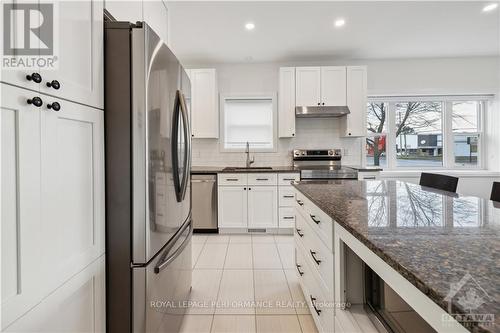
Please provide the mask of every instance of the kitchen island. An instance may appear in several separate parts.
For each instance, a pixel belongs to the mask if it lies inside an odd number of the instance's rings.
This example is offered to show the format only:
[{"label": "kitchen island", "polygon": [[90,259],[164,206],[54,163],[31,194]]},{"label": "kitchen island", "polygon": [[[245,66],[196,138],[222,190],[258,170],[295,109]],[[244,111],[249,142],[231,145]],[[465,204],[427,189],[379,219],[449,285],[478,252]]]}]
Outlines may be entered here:
[{"label": "kitchen island", "polygon": [[[295,183],[296,193],[296,245],[298,269],[303,273],[304,266],[309,268],[323,287],[316,291],[326,300],[334,298],[335,304],[334,318],[339,321],[347,310],[343,305],[350,302],[347,285],[345,255],[346,248],[353,252],[383,280],[437,332],[500,332],[500,204],[478,198],[460,196],[398,181],[334,181],[322,182]],[[317,297],[309,296],[313,315],[320,331],[329,331],[330,319],[321,319],[321,315],[328,316],[328,309],[316,311]],[[310,294],[314,286],[305,280],[301,284],[305,293]],[[313,237],[308,242],[306,233],[312,233]],[[335,322],[336,327],[343,324]]]}]

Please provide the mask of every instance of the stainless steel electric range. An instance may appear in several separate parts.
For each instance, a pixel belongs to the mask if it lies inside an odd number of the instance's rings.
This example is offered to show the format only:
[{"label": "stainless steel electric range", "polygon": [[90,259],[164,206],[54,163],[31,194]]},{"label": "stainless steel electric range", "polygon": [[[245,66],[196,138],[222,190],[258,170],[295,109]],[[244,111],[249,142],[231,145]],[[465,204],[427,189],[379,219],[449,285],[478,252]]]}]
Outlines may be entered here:
[{"label": "stainless steel electric range", "polygon": [[317,149],[313,150],[297,149],[293,151],[293,164],[296,169],[300,170],[300,175],[301,181],[312,180],[323,180],[346,179],[358,179],[358,171],[355,169],[341,165],[342,154],[341,149]]}]

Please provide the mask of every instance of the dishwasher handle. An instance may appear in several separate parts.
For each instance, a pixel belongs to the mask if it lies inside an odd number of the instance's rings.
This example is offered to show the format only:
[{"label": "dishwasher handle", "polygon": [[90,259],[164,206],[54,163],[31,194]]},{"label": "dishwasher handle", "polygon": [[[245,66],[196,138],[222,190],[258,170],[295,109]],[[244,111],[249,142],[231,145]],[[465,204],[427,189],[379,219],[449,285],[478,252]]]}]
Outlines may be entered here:
[{"label": "dishwasher handle", "polygon": [[196,179],[192,179],[191,182],[194,183],[215,183],[216,181],[215,179],[203,180]]}]

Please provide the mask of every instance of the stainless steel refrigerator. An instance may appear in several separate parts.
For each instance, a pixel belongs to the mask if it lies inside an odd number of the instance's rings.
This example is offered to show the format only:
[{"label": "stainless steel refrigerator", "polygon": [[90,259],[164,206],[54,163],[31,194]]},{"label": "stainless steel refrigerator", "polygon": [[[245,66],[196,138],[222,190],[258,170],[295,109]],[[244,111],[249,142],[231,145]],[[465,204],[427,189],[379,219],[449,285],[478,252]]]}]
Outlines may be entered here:
[{"label": "stainless steel refrigerator", "polygon": [[190,176],[191,140],[189,120],[190,82],[183,68],[173,53],[146,23],[105,22],[105,129],[106,147],[106,246],[107,332],[178,332],[185,311],[184,302],[188,299],[191,286],[191,237],[192,233]]}]

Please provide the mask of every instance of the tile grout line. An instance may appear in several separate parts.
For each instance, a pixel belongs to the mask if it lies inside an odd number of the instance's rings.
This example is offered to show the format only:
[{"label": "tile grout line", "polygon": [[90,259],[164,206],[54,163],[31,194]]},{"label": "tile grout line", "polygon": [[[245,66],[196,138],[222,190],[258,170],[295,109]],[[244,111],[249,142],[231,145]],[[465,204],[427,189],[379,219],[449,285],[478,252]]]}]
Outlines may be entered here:
[{"label": "tile grout line", "polygon": [[[252,271],[253,289],[254,299],[255,305],[257,301],[256,298],[255,278],[255,265],[254,250],[253,235],[251,235],[251,240],[252,260]],[[257,333],[257,312],[255,307],[254,309],[254,320],[255,332]]]},{"label": "tile grout line", "polygon": [[228,252],[230,237],[226,246],[226,250],[225,255],[224,262],[222,266],[220,279],[219,281],[219,285],[215,301],[215,306],[213,314],[212,324],[211,325],[211,330],[212,328],[214,320],[215,322],[215,317],[217,309],[217,303],[219,299],[220,292],[222,285],[222,281],[224,274],[224,269],[225,263],[227,256],[227,252]]},{"label": "tile grout line", "polygon": [[[288,279],[286,276],[285,269],[284,260],[283,260],[278,247],[278,243],[276,242],[276,238],[273,236],[276,249],[278,253],[278,256],[280,260],[282,267],[282,271],[285,277],[285,281],[287,282],[288,292],[289,290],[290,299],[292,300],[292,304],[294,304],[294,301],[290,286]],[[300,323],[300,319],[299,319],[297,310],[294,305],[294,308],[295,316],[298,322],[302,333],[303,333],[302,325]]]}]

